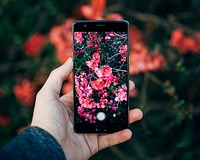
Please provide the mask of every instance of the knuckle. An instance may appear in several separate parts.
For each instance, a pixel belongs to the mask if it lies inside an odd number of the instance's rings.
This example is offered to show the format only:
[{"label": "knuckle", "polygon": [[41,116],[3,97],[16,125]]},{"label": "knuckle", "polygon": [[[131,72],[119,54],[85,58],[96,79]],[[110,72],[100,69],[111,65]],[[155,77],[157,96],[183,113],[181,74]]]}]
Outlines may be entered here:
[{"label": "knuckle", "polygon": [[41,88],[36,95],[36,99],[41,99],[39,98],[43,96],[43,92]]}]

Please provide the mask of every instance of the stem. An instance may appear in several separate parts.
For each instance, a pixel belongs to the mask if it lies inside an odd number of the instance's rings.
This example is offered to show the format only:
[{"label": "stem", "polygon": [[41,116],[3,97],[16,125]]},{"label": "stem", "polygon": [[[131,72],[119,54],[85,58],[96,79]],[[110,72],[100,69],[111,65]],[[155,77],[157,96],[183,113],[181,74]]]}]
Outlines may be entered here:
[{"label": "stem", "polygon": [[121,69],[125,61],[123,61],[123,62],[119,69]]},{"label": "stem", "polygon": [[156,84],[162,86],[162,84],[163,84],[161,80],[156,77],[155,75],[149,73],[149,78]]},{"label": "stem", "polygon": [[122,53],[119,53],[115,54],[112,56],[108,58],[110,60],[116,56],[121,54]]},{"label": "stem", "polygon": [[116,72],[120,71],[123,72],[127,72],[127,70],[116,69],[114,68],[112,69],[116,71],[114,72],[118,71]]}]

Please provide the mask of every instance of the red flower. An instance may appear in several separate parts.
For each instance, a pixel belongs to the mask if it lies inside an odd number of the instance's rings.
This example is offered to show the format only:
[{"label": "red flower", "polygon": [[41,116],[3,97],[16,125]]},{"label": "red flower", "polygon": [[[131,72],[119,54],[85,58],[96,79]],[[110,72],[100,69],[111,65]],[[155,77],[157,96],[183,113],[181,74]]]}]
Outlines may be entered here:
[{"label": "red flower", "polygon": [[135,44],[136,43],[141,43],[143,40],[143,38],[140,32],[135,26],[131,25],[130,26],[130,44],[131,46]]},{"label": "red flower", "polygon": [[23,46],[23,50],[25,54],[32,57],[36,56],[41,53],[42,50],[45,44],[45,36],[39,33],[35,33],[35,34],[28,38],[28,41],[27,39]]},{"label": "red flower", "polygon": [[103,76],[108,77],[112,75],[112,68],[108,66],[103,66],[101,69],[101,71],[103,75]]},{"label": "red flower", "polygon": [[10,122],[10,117],[6,115],[0,115],[0,127],[7,126]]},{"label": "red flower", "polygon": [[178,45],[180,52],[185,53],[189,52],[194,53],[196,52],[196,48],[197,44],[194,38],[187,36],[188,37],[184,37],[182,41],[182,43],[179,47]]},{"label": "red flower", "polygon": [[103,89],[104,87],[104,82],[102,78],[98,78],[97,80],[93,81],[90,82],[92,87],[93,88],[97,90]]},{"label": "red flower", "polygon": [[183,37],[184,37],[183,33],[181,29],[174,29],[176,30],[172,31],[171,36],[170,42],[169,42],[172,47],[179,47],[182,43]]},{"label": "red flower", "polygon": [[25,107],[31,106],[33,103],[34,102],[36,93],[35,84],[26,79],[22,80],[21,84],[18,84],[14,86],[13,90],[16,97]]},{"label": "red flower", "polygon": [[93,19],[102,19],[103,15],[103,12],[105,8],[106,0],[91,0],[90,2],[92,3],[88,5],[85,5],[81,6],[80,10],[83,16],[88,19],[92,20]]},{"label": "red flower", "polygon": [[194,54],[200,52],[200,44],[198,31],[196,37],[186,36],[184,34],[182,30],[180,29],[175,29],[171,34],[171,38],[169,42],[170,46],[173,47],[177,48],[182,54],[190,53]]},{"label": "red flower", "polygon": [[141,44],[140,43],[136,43],[133,47],[132,51],[130,53],[130,66],[129,73],[132,74],[137,74],[142,72],[146,72],[151,70],[155,70],[153,71],[160,69],[164,62],[164,57],[162,56],[157,52],[148,53],[147,49]]},{"label": "red flower", "polygon": [[64,24],[57,26],[53,27],[50,31],[49,36],[49,40],[55,48],[56,52],[57,59],[58,59],[60,63],[64,63],[70,56],[71,58],[72,50],[72,43],[71,38],[72,34],[71,27],[72,24],[75,20],[71,18],[70,18],[66,20]]}]

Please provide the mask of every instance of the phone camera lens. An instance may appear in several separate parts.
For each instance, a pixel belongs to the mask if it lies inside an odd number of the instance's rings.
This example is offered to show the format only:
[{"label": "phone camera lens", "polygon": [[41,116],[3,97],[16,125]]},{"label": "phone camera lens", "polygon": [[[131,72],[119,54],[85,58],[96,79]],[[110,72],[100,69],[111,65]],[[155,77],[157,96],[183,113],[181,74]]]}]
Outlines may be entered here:
[{"label": "phone camera lens", "polygon": [[87,27],[87,24],[84,24],[84,27]]}]

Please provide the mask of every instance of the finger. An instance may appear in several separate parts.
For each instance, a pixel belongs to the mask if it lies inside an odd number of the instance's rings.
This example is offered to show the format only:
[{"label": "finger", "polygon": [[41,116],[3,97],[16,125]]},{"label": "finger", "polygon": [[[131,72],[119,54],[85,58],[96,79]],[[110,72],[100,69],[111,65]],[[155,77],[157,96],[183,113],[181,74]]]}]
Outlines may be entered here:
[{"label": "finger", "polygon": [[130,139],[132,135],[132,134],[131,130],[127,129],[124,129],[124,130],[111,134],[100,136],[98,138],[98,145],[99,143],[98,149],[101,150],[105,148],[110,147],[114,145],[116,145],[124,142]]},{"label": "finger", "polygon": [[129,80],[129,92],[131,92],[135,87],[135,83],[133,81]]},{"label": "finger", "polygon": [[143,116],[143,112],[139,109],[133,109],[129,111],[129,123],[132,123],[136,121],[141,120]]},{"label": "finger", "polygon": [[70,107],[73,107],[74,102],[73,97],[73,90],[72,90],[66,94],[62,96],[61,96],[60,100],[66,104],[69,104]]},{"label": "finger", "polygon": [[72,71],[73,65],[72,59],[70,57],[64,64],[57,68],[52,71],[49,76],[47,80],[41,90],[41,92],[45,90],[46,93],[51,94],[57,97],[60,93],[61,87],[63,82],[69,75]]}]

